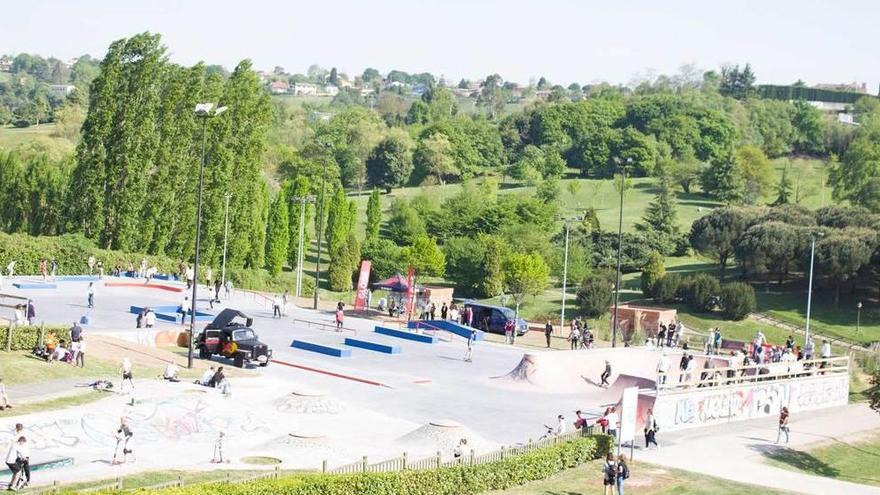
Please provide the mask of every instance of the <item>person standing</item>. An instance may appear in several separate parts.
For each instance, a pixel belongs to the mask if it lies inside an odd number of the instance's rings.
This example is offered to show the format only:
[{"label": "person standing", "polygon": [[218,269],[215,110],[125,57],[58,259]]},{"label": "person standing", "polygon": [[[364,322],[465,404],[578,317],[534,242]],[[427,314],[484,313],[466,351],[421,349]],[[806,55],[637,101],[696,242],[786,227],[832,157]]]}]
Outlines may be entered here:
[{"label": "person standing", "polygon": [[606,459],[602,468],[604,491],[604,495],[614,495],[614,488],[616,484],[617,472],[617,468],[613,454],[609,452],[606,456]]},{"label": "person standing", "polygon": [[828,361],[832,356],[832,351],[831,346],[828,340],[824,340],[820,349],[820,356],[822,360],[821,365],[820,363],[820,368],[826,368],[828,365]]},{"label": "person standing", "polygon": [[[506,344],[513,344],[513,339],[512,335],[514,330],[514,324],[513,320],[509,319],[504,323],[505,341]],[[488,317],[483,329],[488,332]]]},{"label": "person standing", "polygon": [[569,336],[570,346],[570,350],[576,350],[579,344],[580,339],[579,330],[576,325],[572,324],[571,331]]},{"label": "person standing", "polygon": [[600,377],[601,381],[600,386],[607,387],[610,385],[608,381],[611,375],[612,371],[610,361],[606,360],[605,363],[605,367],[603,372]]},{"label": "person standing", "polygon": [[645,446],[646,450],[650,448],[651,444],[652,444],[659,449],[659,446],[657,442],[655,437],[657,429],[657,425],[655,416],[654,416],[652,408],[649,408],[646,415],[644,432],[645,436]]},{"label": "person standing", "polygon": [[545,326],[545,331],[546,347],[549,348],[551,347],[551,338],[554,330],[552,325],[550,321],[548,320]]},{"label": "person standing", "polygon": [[121,368],[122,374],[122,381],[120,387],[120,392],[124,395],[130,395],[133,390],[133,381],[132,364],[128,357],[125,357],[122,362]]},{"label": "person standing", "polygon": [[441,319],[443,320],[447,320],[449,309],[445,301],[444,301],[441,306],[440,313],[441,311]]},{"label": "person standing", "polygon": [[20,480],[22,468],[22,464],[19,460],[19,451],[24,441],[24,437],[20,437],[17,441],[13,440],[10,444],[6,455],[5,462],[9,470],[12,474],[12,478],[8,484],[8,490],[15,491]]},{"label": "person standing", "polygon": [[74,357],[74,365],[81,368],[84,368],[84,358],[86,351],[86,343],[82,337],[77,343],[77,351]]},{"label": "person standing", "polygon": [[98,275],[99,279],[103,279],[104,275],[104,265],[103,261],[99,260],[96,264],[97,272],[98,270]]},{"label": "person standing", "polygon": [[116,438],[116,446],[112,462],[112,465],[116,465],[126,463],[128,455],[133,453],[131,449],[129,449],[129,443],[133,435],[131,430],[128,425],[125,417],[122,417],[119,428],[118,428],[115,436]]},{"label": "person standing", "polygon": [[669,369],[670,365],[668,356],[664,350],[663,352],[657,366],[657,385],[665,385],[667,380],[667,376]]},{"label": "person standing", "polygon": [[87,290],[87,296],[88,308],[93,308],[94,306],[95,289],[94,282],[90,282],[88,287]]},{"label": "person standing", "polygon": [[211,290],[212,285],[213,275],[212,268],[208,265],[205,272],[206,286],[208,290]]},{"label": "person standing", "polygon": [[220,280],[216,279],[214,283],[214,298],[215,302],[220,302],[220,296],[219,296],[222,285]]},{"label": "person standing", "polygon": [[90,255],[87,259],[87,263],[89,271],[89,276],[93,275],[94,271],[96,260],[94,255]]},{"label": "person standing", "polygon": [[616,406],[612,406],[610,410],[605,416],[607,423],[607,433],[613,437],[615,444],[617,440],[617,435],[619,423],[619,416],[616,410]]},{"label": "person standing", "polygon": [[616,478],[617,494],[620,495],[624,495],[624,484],[625,480],[629,478],[630,474],[626,461],[625,455],[619,455],[617,465],[617,474]]},{"label": "person standing", "polygon": [[183,300],[182,300],[178,309],[178,313],[181,315],[181,324],[185,326],[186,324],[186,316],[189,311],[191,311],[189,301],[189,296],[184,296]]},{"label": "person standing", "polygon": [[281,301],[280,296],[276,294],[272,299],[273,309],[273,318],[281,318]]},{"label": "person standing", "polygon": [[56,276],[58,265],[56,258],[52,258],[50,262],[50,269],[51,277],[54,279]]},{"label": "person standing", "polygon": [[155,324],[156,320],[156,314],[152,309],[148,307],[145,314],[145,328],[153,328]]},{"label": "person standing", "polygon": [[221,430],[219,433],[214,445],[214,451],[211,463],[224,463],[223,449],[225,442],[225,433]]},{"label": "person standing", "polygon": [[803,350],[803,360],[808,361],[812,360],[814,356],[814,350],[815,346],[811,337],[805,343]]},{"label": "person standing", "polygon": [[477,334],[475,329],[471,329],[468,337],[466,355],[464,360],[467,362],[472,362],[472,355],[473,347],[475,343]]},{"label": "person standing", "polygon": [[791,352],[793,351],[795,346],[795,342],[793,336],[789,335],[785,343],[785,348]]},{"label": "person standing", "polygon": [[287,313],[287,309],[290,297],[288,289],[287,291],[286,289],[282,295],[282,302],[281,315],[286,317]]},{"label": "person standing", "polygon": [[344,315],[343,306],[342,302],[338,302],[337,309],[335,315],[335,319],[337,331],[342,331],[344,319]]},{"label": "person standing", "polygon": [[142,258],[142,259],[139,266],[139,272],[138,274],[139,278],[145,278],[148,266],[148,262],[147,262],[146,258]]},{"label": "person standing", "polygon": [[779,445],[782,434],[786,435],[785,436],[785,443],[788,444],[789,442],[789,435],[790,431],[789,424],[789,411],[787,407],[783,406],[781,409],[779,417],[778,426],[777,438],[775,443]]},{"label": "person standing", "polygon": [[232,296],[233,290],[233,283],[231,279],[227,279],[224,285],[225,296],[227,300],[228,299]]},{"label": "person standing", "polygon": [[667,328],[666,325],[661,323],[657,335],[657,339],[656,346],[661,349],[664,345],[667,332]]},{"label": "person standing", "polygon": [[48,262],[46,259],[42,259],[39,264],[39,268],[42,279],[45,283],[48,279]]},{"label": "person standing", "polygon": [[33,300],[29,299],[27,303],[26,316],[28,325],[34,325],[35,316],[36,316]]},{"label": "person standing", "polygon": [[8,408],[12,408],[7,392],[6,387],[1,378],[0,379],[0,412]]}]

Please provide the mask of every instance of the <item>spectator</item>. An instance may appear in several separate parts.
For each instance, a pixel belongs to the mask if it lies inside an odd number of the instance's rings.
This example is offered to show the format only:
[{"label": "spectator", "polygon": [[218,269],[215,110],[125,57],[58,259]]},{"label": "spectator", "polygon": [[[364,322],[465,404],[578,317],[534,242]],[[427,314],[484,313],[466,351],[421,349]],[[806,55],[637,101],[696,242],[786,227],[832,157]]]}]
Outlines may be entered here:
[{"label": "spectator", "polygon": [[0,377],[0,412],[8,408],[13,408],[9,400],[5,384]]},{"label": "spectator", "polygon": [[273,310],[273,318],[282,318],[281,305],[281,300],[278,294],[274,295],[272,300]]},{"label": "spectator", "polygon": [[31,471],[29,462],[30,456],[30,445],[25,437],[22,423],[17,423],[15,429],[15,436],[19,445],[18,450],[18,460],[21,466],[21,471],[18,486],[19,489],[27,487],[31,481]]},{"label": "spectator", "polygon": [[442,320],[446,320],[448,319],[449,309],[446,302],[442,302],[442,303],[440,311]]},{"label": "spectator", "polygon": [[618,429],[619,417],[616,411],[616,407],[612,406],[609,413],[606,416],[608,424],[607,429],[608,434],[614,438],[616,443]]},{"label": "spectator", "polygon": [[56,361],[60,361],[62,362],[67,361],[69,352],[65,346],[65,342],[61,340],[55,348],[48,360],[50,363]]},{"label": "spectator", "polygon": [[286,289],[282,295],[282,300],[281,315],[286,317],[287,313],[287,309],[290,297],[288,289],[287,291]]},{"label": "spectator", "polygon": [[223,449],[225,442],[225,433],[222,431],[220,431],[214,445],[214,451],[211,463],[224,463]]},{"label": "spectator", "polygon": [[209,383],[209,386],[216,388],[220,386],[220,385],[225,379],[225,375],[223,371],[223,367],[221,366],[216,369],[216,370]]},{"label": "spectator", "polygon": [[125,357],[122,362],[121,368],[122,376],[122,380],[120,390],[123,395],[129,395],[133,390],[133,381],[132,364],[128,357]]},{"label": "spectator", "polygon": [[453,455],[455,460],[461,459],[463,456],[464,450],[467,446],[467,439],[462,437],[453,451]]},{"label": "spectator", "polygon": [[570,345],[570,350],[577,350],[580,339],[579,328],[573,323],[572,324],[571,329],[569,337]]},{"label": "spectator", "polygon": [[145,311],[145,315],[144,319],[146,328],[153,328],[155,324],[156,320],[156,314],[151,308],[147,307]]},{"label": "spectator", "polygon": [[586,419],[582,417],[582,411],[578,410],[574,413],[576,414],[576,419],[574,423],[574,426],[576,430],[580,430],[587,426],[587,421]]},{"label": "spectator", "polygon": [[823,339],[823,343],[820,349],[820,355],[822,359],[821,368],[824,368],[828,366],[827,360],[832,357],[832,353],[831,346],[828,340]]},{"label": "spectator", "polygon": [[95,289],[94,282],[90,282],[88,287],[87,290],[87,296],[88,308],[93,308],[94,306]]},{"label": "spectator", "polygon": [[616,484],[617,472],[617,468],[613,454],[609,452],[606,456],[606,459],[603,465],[602,471],[603,475],[604,495],[614,495],[614,488]]},{"label": "spectator", "polygon": [[657,340],[656,345],[661,348],[664,347],[666,335],[667,335],[667,328],[665,324],[661,324],[658,331],[657,336]]},{"label": "spectator", "polygon": [[669,369],[670,365],[668,356],[664,350],[663,352],[657,366],[657,375],[658,373],[657,384],[660,385],[665,385],[667,380],[667,376]]},{"label": "spectator", "polygon": [[72,326],[69,331],[69,337],[72,342],[81,342],[83,335],[83,331],[78,322],[74,321]]},{"label": "spectator", "polygon": [[657,429],[657,423],[652,408],[649,408],[646,415],[644,432],[645,438],[645,446],[646,450],[650,448],[651,444],[658,448],[660,448],[655,438],[656,433]]},{"label": "spectator", "polygon": [[26,311],[27,323],[29,325],[34,325],[34,320],[36,315],[35,311],[35,307],[32,300],[29,299],[27,303],[27,313]]},{"label": "spectator", "polygon": [[84,368],[84,359],[86,351],[86,344],[83,338],[81,338],[80,341],[76,342],[76,351],[73,357],[73,364],[81,368]]},{"label": "spectator", "polygon": [[565,420],[564,416],[561,414],[557,416],[557,423],[556,427],[554,431],[555,435],[559,436],[566,433],[566,427]]},{"label": "spectator", "polygon": [[163,375],[163,379],[167,381],[176,383],[180,381],[179,378],[179,367],[172,361],[167,364],[164,371]]},{"label": "spectator", "polygon": [[96,261],[95,256],[91,255],[87,258],[87,263],[89,271],[89,275],[93,275],[95,265]]},{"label": "spectator", "polygon": [[344,317],[343,305],[342,302],[338,302],[337,309],[335,315],[335,319],[337,331],[341,331],[343,327]]},{"label": "spectator", "polygon": [[471,329],[468,337],[466,355],[464,360],[467,362],[472,362],[472,355],[473,347],[475,343],[477,334],[475,329]]},{"label": "spectator", "polygon": [[58,265],[57,260],[53,257],[50,262],[50,273],[53,280],[56,276]]},{"label": "spectator", "polygon": [[617,472],[616,483],[618,495],[624,495],[624,490],[623,486],[625,480],[629,478],[630,474],[628,467],[626,463],[625,455],[619,455],[617,465]]},{"label": "spectator", "polygon": [[789,335],[787,339],[784,347],[790,351],[793,351],[795,346],[795,342],[793,336]]},{"label": "spectator", "polygon": [[212,366],[205,370],[200,380],[196,381],[196,383],[205,386],[212,386],[212,379],[215,373],[215,368]]},{"label": "spectator", "polygon": [[779,444],[781,439],[781,435],[785,434],[785,443],[788,444],[789,442],[789,435],[790,431],[789,424],[789,412],[787,407],[783,406],[781,409],[779,417],[778,426],[777,438],[775,443]]},{"label": "spectator", "polygon": [[551,347],[551,339],[553,331],[553,327],[550,321],[548,320],[545,326],[545,331],[546,347],[549,348]]},{"label": "spectator", "polygon": [[12,475],[12,477],[8,485],[8,490],[15,491],[19,482],[22,468],[22,464],[19,460],[19,450],[24,441],[23,437],[16,441],[11,441],[6,456],[5,461],[8,468]]}]

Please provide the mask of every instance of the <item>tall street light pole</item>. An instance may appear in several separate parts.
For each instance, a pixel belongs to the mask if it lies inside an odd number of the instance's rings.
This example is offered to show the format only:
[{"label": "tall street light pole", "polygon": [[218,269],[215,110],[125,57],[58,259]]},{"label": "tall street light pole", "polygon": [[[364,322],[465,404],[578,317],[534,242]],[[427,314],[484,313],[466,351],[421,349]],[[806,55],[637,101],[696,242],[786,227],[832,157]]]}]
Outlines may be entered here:
[{"label": "tall street light pole", "polygon": [[860,313],[863,306],[861,301],[860,300],[857,304],[857,330],[856,332],[858,336],[860,333]]},{"label": "tall street light pole", "polygon": [[808,287],[808,291],[805,326],[805,349],[810,339],[810,324],[811,302],[814,269],[815,246],[817,237],[823,237],[823,232],[813,232],[811,235],[811,243],[810,266]]},{"label": "tall street light pole", "polygon": [[228,218],[229,204],[232,194],[228,192],[224,194],[225,202],[224,227],[224,238],[223,253],[221,273],[221,286],[225,286],[225,273],[227,253],[228,225]]},{"label": "tall street light pole", "polygon": [[300,211],[299,232],[297,254],[296,277],[295,296],[300,298],[302,290],[302,269],[303,265],[304,235],[305,209],[307,203],[314,203],[316,199],[314,195],[308,195],[301,197],[293,197],[292,199],[294,203],[299,203]]},{"label": "tall street light pole", "polygon": [[619,227],[618,234],[617,258],[616,279],[614,301],[613,321],[612,332],[612,347],[616,347],[617,336],[619,325],[619,298],[621,283],[621,264],[622,242],[622,228],[624,201],[624,195],[626,184],[626,167],[632,163],[632,158],[627,158],[625,162],[620,166],[621,172],[620,199]]},{"label": "tall street light pole", "polygon": [[202,208],[202,202],[204,179],[204,170],[206,158],[206,131],[208,119],[215,117],[223,113],[228,108],[224,106],[216,107],[211,103],[201,103],[196,105],[195,110],[196,117],[203,119],[203,134],[200,166],[199,169],[199,180],[197,196],[197,207],[196,230],[194,264],[189,334],[188,339],[188,354],[187,367],[191,369],[193,366],[193,341],[195,325],[197,288],[199,281],[199,264]]},{"label": "tall street light pole", "polygon": [[563,219],[564,223],[564,255],[563,278],[562,296],[560,320],[560,327],[561,331],[564,331],[565,321],[565,310],[567,294],[567,272],[569,247],[570,225],[570,221],[582,221],[584,217],[576,217],[572,218],[567,218]]}]

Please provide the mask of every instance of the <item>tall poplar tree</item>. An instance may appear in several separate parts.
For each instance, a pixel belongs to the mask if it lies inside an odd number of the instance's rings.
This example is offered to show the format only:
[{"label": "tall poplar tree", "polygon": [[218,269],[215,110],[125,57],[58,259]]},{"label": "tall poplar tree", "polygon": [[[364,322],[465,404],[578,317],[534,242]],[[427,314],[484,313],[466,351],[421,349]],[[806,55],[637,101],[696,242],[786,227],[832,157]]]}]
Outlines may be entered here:
[{"label": "tall poplar tree", "polygon": [[289,244],[290,238],[289,219],[288,214],[289,212],[287,192],[283,187],[278,193],[270,208],[269,219],[267,230],[266,253],[266,266],[271,275],[276,275],[280,273],[287,258],[289,253]]},{"label": "tall poplar tree", "polygon": [[378,240],[382,216],[381,203],[379,191],[374,188],[369,197],[366,210],[366,219],[365,223],[366,231],[366,241]]}]

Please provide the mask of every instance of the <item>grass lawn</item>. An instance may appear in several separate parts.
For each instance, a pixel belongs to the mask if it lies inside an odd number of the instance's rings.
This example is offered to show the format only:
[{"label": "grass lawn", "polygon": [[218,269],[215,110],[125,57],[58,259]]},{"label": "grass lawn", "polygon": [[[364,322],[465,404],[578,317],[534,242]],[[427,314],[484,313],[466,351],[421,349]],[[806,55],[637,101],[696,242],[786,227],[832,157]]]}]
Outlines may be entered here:
[{"label": "grass lawn", "polygon": [[[670,494],[694,494],[735,495],[746,493],[779,494],[784,492],[773,491],[763,487],[742,484],[690,472],[666,468],[649,464],[636,462],[631,465],[631,476],[624,486],[626,492],[653,495]],[[486,492],[486,495],[591,495],[604,493],[601,477],[601,461],[594,461],[583,466],[567,470],[548,479],[501,491]]]},{"label": "grass lawn", "polygon": [[65,138],[55,137],[51,135],[54,130],[54,123],[48,123],[24,128],[17,128],[10,126],[0,126],[0,148],[12,149],[19,145],[28,143],[34,141],[51,141],[53,145],[57,145],[58,149],[65,151],[73,151],[75,145]]},{"label": "grass lawn", "polygon": [[61,397],[43,401],[20,404],[14,404],[13,408],[0,411],[0,418],[24,415],[52,410],[56,410],[88,404],[102,399],[110,397],[110,394],[89,390],[79,394]]},{"label": "grass lawn", "polygon": [[769,463],[775,466],[812,475],[827,477],[856,483],[880,486],[880,473],[876,470],[877,462],[880,457],[880,432],[875,430],[862,436],[863,440],[859,441],[844,441],[834,440],[829,443],[824,443],[803,451],[789,449],[785,449],[775,453],[765,454]]},{"label": "grass lawn", "polygon": [[[64,363],[48,363],[26,351],[16,351],[11,353],[0,352],[0,376],[6,384],[12,386],[36,382],[67,379],[117,378],[120,373],[120,362],[86,356],[86,368],[80,368]],[[133,364],[133,372],[136,377],[145,378],[156,376],[162,372],[164,368]],[[182,369],[181,376],[185,377],[193,373]]]}]

